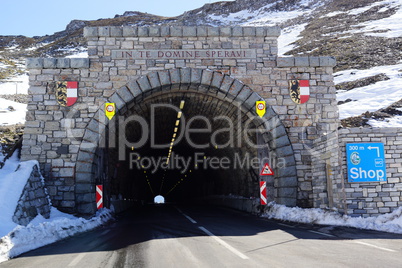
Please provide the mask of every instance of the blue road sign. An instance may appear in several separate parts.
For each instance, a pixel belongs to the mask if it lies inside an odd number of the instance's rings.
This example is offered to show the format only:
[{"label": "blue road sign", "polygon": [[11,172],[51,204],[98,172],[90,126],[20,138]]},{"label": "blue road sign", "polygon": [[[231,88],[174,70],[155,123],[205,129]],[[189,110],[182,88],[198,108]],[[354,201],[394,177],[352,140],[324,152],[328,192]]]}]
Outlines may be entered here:
[{"label": "blue road sign", "polygon": [[348,182],[387,182],[386,173],[386,168],[384,152],[384,147],[383,143],[347,143],[346,146],[347,159],[348,177]]}]

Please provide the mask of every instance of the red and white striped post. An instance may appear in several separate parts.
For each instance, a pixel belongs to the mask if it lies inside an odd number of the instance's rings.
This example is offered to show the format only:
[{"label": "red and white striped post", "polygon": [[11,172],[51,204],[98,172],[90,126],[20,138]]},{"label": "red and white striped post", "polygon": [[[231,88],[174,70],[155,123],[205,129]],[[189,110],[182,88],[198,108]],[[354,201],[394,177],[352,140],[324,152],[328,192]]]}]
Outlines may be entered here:
[{"label": "red and white striped post", "polygon": [[267,197],[266,182],[264,181],[260,181],[260,195],[261,205],[267,205]]},{"label": "red and white striped post", "polygon": [[96,201],[97,209],[103,208],[103,186],[101,185],[96,185]]}]

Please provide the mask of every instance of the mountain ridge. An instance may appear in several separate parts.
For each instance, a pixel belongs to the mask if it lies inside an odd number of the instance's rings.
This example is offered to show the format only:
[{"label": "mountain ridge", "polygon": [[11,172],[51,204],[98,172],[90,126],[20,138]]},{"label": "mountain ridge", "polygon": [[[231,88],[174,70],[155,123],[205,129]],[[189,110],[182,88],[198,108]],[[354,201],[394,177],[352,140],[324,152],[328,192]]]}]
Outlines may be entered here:
[{"label": "mountain ridge", "polygon": [[[0,58],[43,57],[68,55],[67,51],[61,52],[61,49],[80,46],[86,48],[86,43],[83,37],[83,28],[87,26],[124,26],[131,25],[135,26],[168,25],[184,25],[188,26],[201,25],[216,26],[239,25],[247,26],[258,25],[278,25],[283,29],[304,23],[308,23],[301,34],[301,38],[295,42],[296,48],[286,53],[285,55],[329,55],[337,57],[339,63],[337,67],[340,71],[345,68],[366,68],[369,64],[363,64],[367,61],[362,54],[374,56],[367,43],[373,43],[386,42],[383,44],[379,44],[374,51],[386,61],[394,62],[397,57],[387,57],[391,54],[401,56],[402,42],[375,37],[357,38],[347,38],[343,32],[347,31],[357,23],[384,18],[397,11],[397,7],[390,8],[382,12],[376,12],[386,4],[374,6],[362,14],[354,15],[342,13],[353,9],[365,7],[374,3],[388,2],[390,1],[358,0],[352,2],[344,0],[260,0],[256,1],[246,0],[224,1],[206,4],[202,7],[188,11],[177,17],[164,17],[136,11],[127,11],[122,15],[116,15],[112,18],[93,20],[72,20],[64,30],[49,35],[32,37],[16,36],[0,36]],[[350,48],[350,42],[360,42],[370,53],[356,53],[363,65],[359,66],[355,56],[349,54],[357,52]],[[269,20],[270,15],[276,12],[288,12],[299,13],[289,19],[275,20]],[[9,53],[4,49],[18,43],[20,50]],[[253,15],[268,17],[265,21],[253,20]],[[228,17],[239,12],[239,17],[227,21]],[[325,16],[335,12],[342,12],[331,16]],[[344,58],[348,58],[349,64],[344,62]],[[223,18],[219,22],[216,18]],[[38,49],[31,49],[34,45]]]},{"label": "mountain ridge", "polygon": [[[395,65],[402,62],[402,26],[389,23],[392,18],[402,19],[402,0],[254,0],[238,0],[236,1],[224,1],[206,4],[199,8],[185,12],[181,15],[176,17],[164,17],[136,11],[127,11],[121,15],[116,15],[112,18],[106,18],[95,20],[72,20],[65,29],[50,35],[30,37],[20,36],[0,36],[0,79],[6,79],[12,76],[25,71],[23,62],[26,57],[61,57],[70,56],[86,50],[86,41],[83,36],[83,28],[87,26],[131,26],[173,25],[242,26],[270,26],[277,25],[282,28],[282,34],[279,39],[281,56],[334,56],[337,60],[336,72],[355,69],[360,70],[367,70],[375,67],[387,65]],[[344,126],[364,126],[364,120],[354,120],[353,124],[349,122]],[[362,83],[366,86],[380,82],[375,79],[367,79]],[[343,108],[348,103],[343,99],[338,106]],[[341,84],[337,88],[341,93],[344,89],[345,84]],[[393,101],[398,104],[399,99]],[[366,115],[360,115],[361,119]]]}]

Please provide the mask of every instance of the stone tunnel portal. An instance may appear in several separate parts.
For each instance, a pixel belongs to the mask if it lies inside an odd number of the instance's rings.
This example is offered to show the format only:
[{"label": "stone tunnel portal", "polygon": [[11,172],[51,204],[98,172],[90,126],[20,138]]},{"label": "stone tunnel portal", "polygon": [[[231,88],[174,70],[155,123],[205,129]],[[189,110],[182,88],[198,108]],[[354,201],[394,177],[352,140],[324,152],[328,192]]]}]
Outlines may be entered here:
[{"label": "stone tunnel portal", "polygon": [[[259,201],[259,181],[267,181],[268,199],[287,206],[326,207],[333,201],[340,206],[340,172],[326,175],[325,167],[338,166],[339,155],[337,148],[328,152],[337,142],[338,113],[332,72],[336,62],[332,57],[277,57],[280,29],[276,27],[205,27],[169,26],[139,27],[133,26],[109,27],[86,27],[83,32],[88,42],[88,58],[27,58],[27,67],[30,71],[29,102],[21,155],[21,160],[38,160],[53,205],[66,212],[92,215],[96,210],[96,184],[104,184],[106,207],[109,200],[121,198],[150,201],[158,194],[166,194],[166,202],[206,198],[232,195]],[[75,104],[66,106],[57,101],[55,85],[70,82],[76,85]],[[289,86],[291,81],[304,81],[309,85],[308,102],[302,103],[294,100]],[[261,119],[256,113],[256,101],[266,101],[266,113]],[[106,103],[115,103],[115,117],[109,121],[105,115]],[[260,176],[264,164],[270,164],[274,175]],[[334,132],[333,138],[326,139],[328,133]]]},{"label": "stone tunnel portal", "polygon": [[[150,86],[148,91],[140,88],[144,81],[135,81],[122,88],[110,100],[117,103],[122,103],[115,116],[109,121],[105,121],[106,128],[100,132],[99,145],[96,149],[91,167],[94,183],[104,185],[105,206],[110,206],[111,200],[123,199],[141,202],[153,202],[155,196],[160,195],[165,197],[166,202],[183,202],[187,203],[211,200],[220,196],[229,196],[247,198],[259,204],[259,189],[260,173],[265,163],[269,163],[274,175],[262,178],[268,183],[268,201],[276,201],[293,205],[296,201],[296,189],[281,192],[281,184],[275,175],[282,176],[295,174],[295,167],[290,144],[282,125],[271,108],[267,108],[266,117],[260,118],[255,112],[255,102],[260,97],[241,82],[217,72],[185,69],[154,73],[144,78],[145,82],[151,81],[153,76],[160,78],[173,72],[181,73],[180,77],[209,76],[214,83],[207,84],[182,81],[154,87]],[[297,186],[296,181],[288,187]],[[84,145],[82,154],[87,153]],[[134,89],[142,89],[136,94]]]}]

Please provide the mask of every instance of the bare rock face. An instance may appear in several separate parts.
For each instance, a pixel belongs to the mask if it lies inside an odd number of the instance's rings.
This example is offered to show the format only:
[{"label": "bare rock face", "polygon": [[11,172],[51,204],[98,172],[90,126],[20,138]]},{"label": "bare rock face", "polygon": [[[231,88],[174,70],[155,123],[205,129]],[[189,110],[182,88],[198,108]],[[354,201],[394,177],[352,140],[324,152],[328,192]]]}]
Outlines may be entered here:
[{"label": "bare rock face", "polygon": [[[284,54],[291,56],[334,56],[338,62],[334,72],[350,69],[367,69],[377,66],[398,64],[402,56],[402,37],[389,38],[370,35],[355,30],[360,29],[362,24],[373,22],[390,17],[399,10],[399,6],[392,5],[391,1],[365,0],[260,0],[237,0],[211,3],[173,18],[165,17],[134,11],[127,11],[112,18],[89,21],[79,20],[73,20],[67,25],[65,30],[52,34],[40,37],[10,36],[0,36],[0,63],[7,64],[0,72],[0,79],[6,79],[18,73],[24,72],[18,64],[26,58],[35,57],[63,57],[85,51],[87,43],[83,36],[83,27],[88,26],[144,26],[161,25],[198,26],[202,25],[215,26],[257,25],[259,26],[276,24],[284,30],[303,25],[298,40],[293,43],[293,49]],[[337,87],[348,90],[381,80],[387,77],[375,77],[370,80],[350,82]],[[286,18],[279,23],[269,21],[271,15],[276,15],[279,11]],[[287,11],[297,15],[286,20]],[[256,23],[257,18],[265,18],[262,22]],[[388,31],[383,29],[375,32],[382,33]],[[15,46],[19,49],[9,49]],[[356,12],[357,8],[363,11]]]},{"label": "bare rock face", "polygon": [[353,81],[341,83],[336,85],[336,89],[339,90],[347,90],[345,91],[351,90],[355,88],[366,86],[376,83],[376,82],[388,80],[390,79],[389,77],[382,73],[377,75],[371,76]]},{"label": "bare rock face", "polygon": [[66,31],[69,32],[73,32],[80,29],[84,28],[87,24],[87,22],[82,20],[74,20],[70,22],[66,27]]},{"label": "bare rock face", "polygon": [[[386,18],[394,14],[398,10],[384,4],[376,5],[362,13],[357,15],[352,15],[347,12],[357,8],[368,7],[378,1],[372,0],[312,0],[308,1],[296,0],[236,0],[211,3],[173,18],[163,17],[136,11],[127,11],[122,15],[117,15],[113,18],[90,21],[74,20],[67,25],[65,30],[53,34],[35,38],[19,37],[0,37],[0,56],[7,54],[7,58],[46,57],[61,57],[69,55],[74,52],[73,48],[85,49],[86,43],[83,37],[83,27],[88,26],[123,26],[178,25],[194,26],[199,25],[222,26],[229,25],[233,26],[248,23],[258,17],[270,17],[270,14],[280,11],[286,11],[301,12],[301,15],[291,19],[282,21],[278,26],[282,28],[306,24],[304,31],[300,34],[301,38],[295,43],[295,48],[287,53],[287,55],[326,56],[336,56],[338,64],[335,71],[353,68],[361,69],[381,65],[385,63],[390,64],[397,62],[402,54],[401,50],[402,44],[401,38],[385,38],[369,36],[358,34],[349,35],[346,33],[360,23]],[[19,49],[11,52],[6,48],[17,45]],[[334,12],[340,14],[328,16],[326,15]],[[31,49],[36,45],[38,49]],[[44,43],[50,43],[44,47]]]},{"label": "bare rock face", "polygon": [[[250,0],[236,0],[238,1],[224,2],[219,2],[205,5],[201,8],[186,12],[183,15],[179,16],[175,24],[194,26],[197,25],[223,25],[228,24],[218,20],[214,20],[211,16],[219,16],[226,17],[231,14],[243,11],[253,12],[258,10],[258,14],[268,13],[274,11],[288,11],[308,9],[309,6],[305,6],[303,2],[298,0],[256,0],[258,1]],[[241,24],[253,18],[251,17],[243,16],[248,12],[241,14],[240,13],[238,18],[229,24]],[[319,0],[309,1],[309,5],[313,6],[319,2]]]},{"label": "bare rock face", "polygon": [[124,15],[117,15],[119,14],[115,15],[114,19],[115,18],[125,17],[136,16],[141,16],[143,13],[136,11],[127,11],[122,14]]}]

